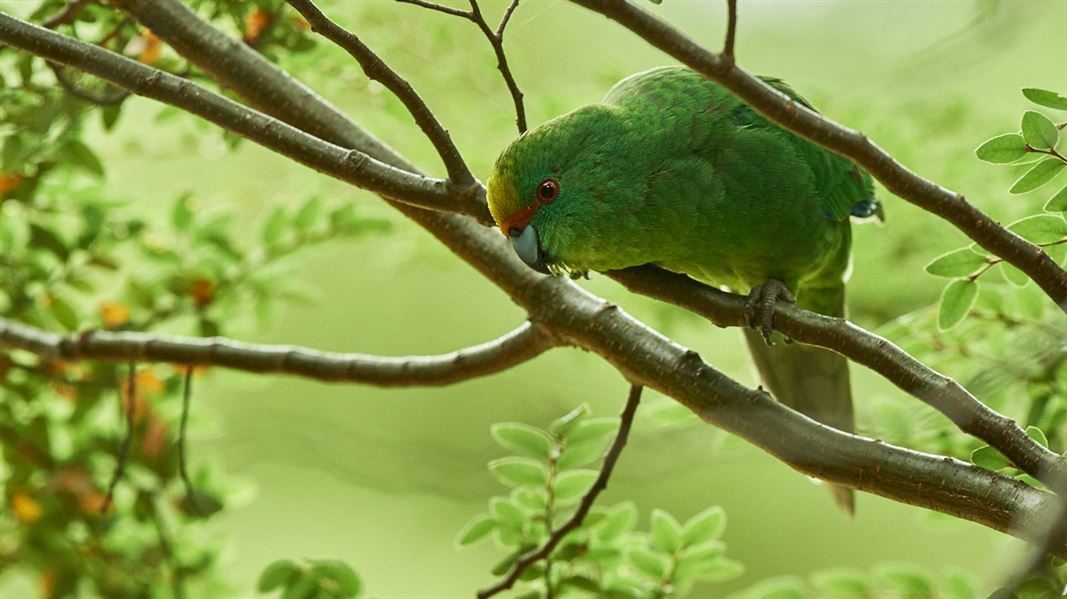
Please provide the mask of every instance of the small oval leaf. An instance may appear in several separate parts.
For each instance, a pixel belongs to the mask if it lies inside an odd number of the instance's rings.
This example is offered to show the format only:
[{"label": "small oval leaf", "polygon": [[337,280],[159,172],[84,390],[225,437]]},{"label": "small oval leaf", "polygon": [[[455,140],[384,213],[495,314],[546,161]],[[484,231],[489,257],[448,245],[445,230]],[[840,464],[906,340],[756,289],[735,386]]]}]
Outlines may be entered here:
[{"label": "small oval leaf", "polygon": [[1047,149],[1054,148],[1058,140],[1059,132],[1054,123],[1041,113],[1034,111],[1026,111],[1022,118],[1022,133],[1025,140],[1031,147],[1042,149]]},{"label": "small oval leaf", "polygon": [[546,482],[548,475],[546,467],[539,462],[526,458],[510,457],[492,461],[488,465],[490,472],[496,476],[502,483],[508,486],[517,486],[526,484],[535,485],[542,485]]},{"label": "small oval leaf", "polygon": [[650,530],[653,546],[669,555],[673,555],[683,545],[682,540],[681,528],[677,521],[666,511],[657,508],[652,511],[651,518],[651,530]]},{"label": "small oval leaf", "polygon": [[268,565],[262,572],[259,577],[257,584],[257,590],[264,593],[268,592],[281,587],[290,585],[300,574],[301,570],[295,563],[290,560],[279,560]]},{"label": "small oval leaf", "polygon": [[714,539],[721,537],[726,527],[726,514],[722,506],[713,506],[693,516],[685,525],[683,531],[683,538],[685,545],[690,546],[702,544]]},{"label": "small oval leaf", "polygon": [[962,248],[943,255],[930,262],[925,268],[928,273],[936,276],[953,278],[966,276],[972,274],[987,263],[986,258],[968,248]]},{"label": "small oval leaf", "polygon": [[1011,224],[1006,228],[1034,244],[1043,244],[1058,241],[1067,237],[1067,221],[1060,217],[1051,215],[1038,215],[1019,220]]},{"label": "small oval leaf", "polygon": [[1046,203],[1044,210],[1048,212],[1067,212],[1067,186],[1065,186]]},{"label": "small oval leaf", "polygon": [[538,458],[547,458],[552,449],[554,442],[550,435],[538,428],[521,423],[510,423],[498,423],[493,425],[490,430],[492,436],[502,447],[520,454]]},{"label": "small oval leaf", "polygon": [[982,143],[975,151],[976,156],[983,161],[998,164],[1010,163],[1021,158],[1027,154],[1026,143],[1022,135],[1015,133],[1007,133],[992,138]]},{"label": "small oval leaf", "polygon": [[461,546],[469,545],[478,541],[485,537],[496,527],[496,523],[494,519],[488,515],[483,513],[476,516],[466,523],[457,535],[457,544]]},{"label": "small oval leaf", "polygon": [[1011,466],[1011,462],[1001,453],[993,447],[986,445],[973,451],[971,457],[971,462],[977,466],[990,470],[996,471]]},{"label": "small oval leaf", "polygon": [[1021,91],[1027,99],[1036,104],[1059,110],[1067,110],[1067,97],[1062,96],[1055,92],[1048,90],[1037,88],[1025,88]]},{"label": "small oval leaf", "polygon": [[978,285],[975,281],[964,279],[958,279],[949,283],[945,288],[941,298],[938,316],[938,327],[942,330],[949,330],[961,321],[966,315],[974,303],[978,292]]},{"label": "small oval leaf", "polygon": [[1053,179],[1067,164],[1056,158],[1048,158],[1039,162],[1018,179],[1008,191],[1013,194],[1022,194],[1035,190]]}]

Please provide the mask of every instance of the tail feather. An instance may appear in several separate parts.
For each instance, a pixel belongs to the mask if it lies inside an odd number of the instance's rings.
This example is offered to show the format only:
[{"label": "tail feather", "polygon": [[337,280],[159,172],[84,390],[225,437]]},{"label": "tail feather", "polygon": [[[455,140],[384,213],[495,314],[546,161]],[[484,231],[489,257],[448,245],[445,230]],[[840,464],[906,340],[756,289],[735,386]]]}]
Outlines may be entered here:
[{"label": "tail feather", "polygon": [[[854,416],[847,359],[826,349],[794,343],[779,342],[772,346],[767,345],[759,331],[746,329],[744,333],[757,370],[766,389],[779,401],[822,423],[846,432],[854,432]],[[854,491],[831,485],[830,490],[837,504],[850,515],[854,513]],[[843,314],[844,295],[842,289],[839,295],[837,314]],[[802,289],[799,300],[804,303]]]}]

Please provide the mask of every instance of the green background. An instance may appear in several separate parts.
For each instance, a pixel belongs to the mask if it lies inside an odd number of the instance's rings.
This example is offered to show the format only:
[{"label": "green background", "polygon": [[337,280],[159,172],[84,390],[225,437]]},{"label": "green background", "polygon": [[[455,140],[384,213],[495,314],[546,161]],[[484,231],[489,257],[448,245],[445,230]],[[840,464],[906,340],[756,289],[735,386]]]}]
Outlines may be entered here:
[{"label": "green background", "polygon": [[[484,463],[503,454],[487,434],[492,422],[519,421],[542,425],[584,401],[601,417],[618,413],[627,385],[613,369],[593,355],[565,348],[493,377],[440,389],[391,390],[216,371],[196,383],[191,460],[218,460],[235,483],[247,486],[246,499],[211,526],[230,540],[224,567],[241,594],[252,596],[255,577],[268,562],[285,557],[335,557],[353,564],[373,597],[467,597],[493,579],[487,570],[503,555],[489,543],[457,550],[454,534],[499,488]],[[860,129],[912,169],[964,194],[977,205],[1003,221],[1037,212],[1044,197],[1006,195],[1015,172],[980,164],[971,150],[993,133],[1011,130],[1026,104],[1019,87],[1065,88],[1062,63],[1067,2],[781,2],[741,1],[737,59],[750,71],[784,78],[831,118]],[[305,283],[315,301],[283,304],[269,327],[231,326],[241,339],[391,355],[445,352],[492,338],[521,323],[524,313],[467,266],[370,194],[345,186],[245,142],[232,154],[213,129],[186,121],[157,122],[158,105],[138,98],[116,132],[86,138],[108,165],[107,188],[115,199],[130,200],[128,210],[163,222],[175,196],[188,190],[203,208],[229,204],[258,228],[276,203],[300,203],[311,193],[357,204],[361,214],[393,220],[391,232],[312,250],[290,262],[292,275]],[[748,566],[744,578],[698,591],[697,596],[718,596],[765,578],[839,565],[865,567],[884,561],[914,561],[938,573],[956,565],[995,585],[1022,554],[1022,545],[979,525],[949,519],[864,494],[852,521],[837,512],[825,490],[759,450],[698,422],[662,425],[674,411],[669,400],[648,392],[629,446],[602,501],[636,500],[645,526],[652,507],[666,508],[682,520],[714,503],[726,508],[728,555]],[[330,15],[356,31],[417,88],[452,134],[477,176],[485,178],[494,157],[515,135],[511,104],[484,39],[470,23],[386,0],[323,3]],[[618,78],[672,61],[608,20],[563,1],[526,0],[512,20],[506,42],[532,126],[601,97]],[[869,329],[936,301],[942,282],[921,271],[928,260],[965,242],[953,227],[885,193],[887,227],[857,226],[849,306],[855,320]],[[283,63],[357,121],[435,175],[444,175],[439,162],[402,107],[343,54],[320,42],[320,50]],[[756,384],[739,335],[625,291],[596,274],[584,285],[701,353],[711,364],[747,384]],[[662,6],[643,5],[713,47],[722,39],[725,3],[666,0]],[[918,403],[860,366],[852,368],[861,430],[875,425],[879,405]],[[490,17],[498,15],[505,4],[485,2]]]}]

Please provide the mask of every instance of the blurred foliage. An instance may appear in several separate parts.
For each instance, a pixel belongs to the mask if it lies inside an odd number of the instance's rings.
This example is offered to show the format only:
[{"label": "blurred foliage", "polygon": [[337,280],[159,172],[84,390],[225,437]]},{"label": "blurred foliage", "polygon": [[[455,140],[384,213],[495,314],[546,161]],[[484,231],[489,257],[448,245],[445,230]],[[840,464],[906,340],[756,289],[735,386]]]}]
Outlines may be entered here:
[{"label": "blurred foliage", "polygon": [[[253,245],[237,240],[243,229],[227,209],[200,209],[195,197],[183,193],[173,200],[168,223],[152,223],[131,214],[126,201],[112,197],[102,183],[107,165],[81,140],[90,118],[99,118],[105,131],[119,123],[125,94],[7,48],[0,48],[2,158],[0,175],[0,309],[5,317],[65,334],[94,330],[177,331],[207,336],[230,333],[251,307],[263,325],[278,301],[302,298],[286,257],[320,243],[382,230],[384,222],[358,218],[351,203],[329,208],[321,198],[309,197],[297,210],[275,207]],[[0,512],[0,571],[20,564],[38,571],[41,596],[173,597],[218,596],[231,592],[217,562],[222,544],[210,522],[214,515],[247,494],[210,462],[196,466],[190,491],[180,482],[176,444],[184,367],[159,365],[138,367],[132,387],[121,365],[95,362],[67,363],[40,359],[21,351],[0,351],[0,438],[3,442],[3,499],[8,508]],[[62,28],[68,33],[135,57],[158,68],[189,74],[189,67],[166,52],[152,33],[133,27],[120,11],[90,3]],[[246,27],[246,41],[262,40],[262,47],[296,51],[310,47],[298,24],[252,30],[256,14],[269,4],[225,3],[225,16]],[[107,494],[125,436],[123,423],[129,415],[133,424],[132,445],[112,499]],[[61,11],[66,2],[43,2],[32,16],[38,20]],[[334,566],[318,564],[307,577],[327,579],[321,572]]]},{"label": "blurred foliage", "polygon": [[[627,501],[611,506],[594,506],[579,527],[566,534],[546,559],[529,567],[520,578],[527,585],[516,594],[523,598],[585,596],[637,599],[687,595],[697,581],[719,582],[735,578],[743,572],[742,564],[725,557],[726,545],[721,539],[726,525],[726,513],[718,506],[706,509],[683,523],[661,509],[652,510],[649,531],[635,530],[639,515],[635,503]],[[515,454],[489,461],[489,471],[511,492],[490,498],[488,512],[477,515],[464,526],[456,541],[461,545],[470,545],[492,534],[496,544],[508,551],[508,556],[494,566],[491,573],[504,576],[518,558],[544,544],[551,533],[569,519],[598,476],[598,471],[586,468],[601,461],[620,424],[616,418],[591,418],[589,407],[582,405],[551,423],[544,429],[521,423],[497,423],[490,431],[499,445]]]},{"label": "blurred foliage", "polygon": [[[269,211],[254,230],[216,201],[202,209],[198,194],[178,193],[145,201],[168,204],[167,217],[154,219],[108,191],[108,157],[95,154],[89,134],[120,128],[129,97],[109,84],[0,47],[0,314],[59,333],[97,329],[173,332],[200,335],[238,334],[270,320],[279,300],[308,301],[293,254],[312,246],[384,230],[386,223],[357,216],[350,201],[327,202],[312,193]],[[44,361],[23,352],[0,352],[0,437],[3,443],[3,509],[0,513],[0,575],[16,567],[35,571],[43,596],[212,597],[236,594],[219,556],[226,539],[215,522],[248,493],[215,463],[195,460],[191,491],[180,481],[176,451],[183,368],[168,365],[138,366],[133,402],[126,402],[125,365]],[[1063,315],[1019,272],[969,245],[930,263],[929,273],[950,279],[940,302],[897,317],[900,306],[916,307],[934,300],[928,280],[895,296],[871,287],[856,289],[856,318],[872,324],[893,316],[879,331],[926,363],[952,375],[993,408],[1017,418],[1056,452],[1067,450],[1067,329]],[[638,505],[628,501],[596,508],[553,552],[550,563],[531,569],[520,593],[633,597],[682,596],[741,574],[741,564],[724,556],[725,511],[711,507],[683,523],[664,510],[652,510],[648,530],[638,530]],[[464,528],[457,541],[464,546],[490,536],[507,555],[492,571],[497,576],[566,519],[589,485],[617,422],[580,408],[543,429],[511,422],[493,426],[493,438],[514,455],[491,462],[490,471],[509,488]],[[358,95],[363,107],[397,130],[398,144],[418,144],[402,106],[363,77],[340,50],[318,43],[305,22],[277,0],[195,0],[190,4],[217,26],[277,62],[311,78],[328,93]],[[884,563],[869,571],[820,570],[805,579],[769,579],[737,597],[973,597],[972,577],[955,571],[937,579],[917,566]],[[978,158],[1022,169],[1012,193],[1034,191],[1064,170],[1055,154],[1063,129],[1047,110],[1064,110],[1067,100],[1054,92],[1030,87],[1022,93],[1039,108],[1024,113],[1019,132],[996,137],[977,148]],[[1028,480],[1001,456],[917,401],[871,399],[875,416],[862,424],[876,436],[910,447],[952,455]],[[215,85],[150,33],[113,8],[92,1],[58,30],[206,85]],[[975,109],[947,96],[922,98],[921,110],[901,99],[897,117],[871,123],[876,140],[930,139],[946,157],[938,175],[960,176],[954,139],[969,137]],[[470,51],[444,19],[428,22],[369,9],[359,22],[370,31],[391,33],[375,47],[410,65],[470,63]],[[333,560],[282,561],[267,566],[258,589],[292,598],[357,597],[363,584],[347,565]],[[1039,215],[1022,205],[994,206],[1020,235],[1044,246],[1061,264],[1067,255],[1067,188],[1052,195]],[[895,281],[906,282],[938,241],[924,221],[891,221],[893,237],[864,249],[869,264],[891,257],[903,266]],[[554,116],[584,94],[592,98],[629,72],[611,64],[581,83],[560,79],[548,59],[527,69],[555,87],[582,91],[531,95],[531,114]],[[488,130],[512,132],[508,110],[470,111],[441,104],[465,145],[496,149],[502,140],[465,125],[476,119]],[[475,39],[485,63],[447,71],[448,86],[469,88],[479,100],[502,91],[488,51]],[[162,132],[192,125],[199,136],[221,136],[233,150],[241,139],[162,107],[153,123]],[[646,422],[674,432],[697,421],[677,403],[665,401],[645,415]],[[672,307],[657,305],[650,310],[661,328],[704,330],[707,324]],[[103,510],[132,406],[133,446],[109,510]],[[1029,583],[1026,598],[1063,585],[1062,573],[1051,571]],[[29,12],[36,23],[63,11],[66,0],[44,0]],[[920,143],[894,151],[906,163],[918,163]],[[841,120],[864,122],[861,101]],[[418,159],[427,158],[427,147],[401,148]],[[477,166],[492,158],[488,149],[470,160]],[[537,46],[538,54],[571,50]],[[158,141],[141,135],[138,148]],[[818,104],[843,109],[829,97]]]}]

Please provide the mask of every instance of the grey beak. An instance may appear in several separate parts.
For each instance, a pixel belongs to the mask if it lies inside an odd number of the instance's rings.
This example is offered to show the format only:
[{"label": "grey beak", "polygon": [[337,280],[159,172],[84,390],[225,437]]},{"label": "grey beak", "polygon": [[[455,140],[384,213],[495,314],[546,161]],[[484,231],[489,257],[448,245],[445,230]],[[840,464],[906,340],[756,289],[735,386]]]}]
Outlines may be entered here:
[{"label": "grey beak", "polygon": [[509,233],[509,240],[518,257],[531,268],[543,274],[550,274],[536,229],[530,224],[521,229],[513,228]]}]

